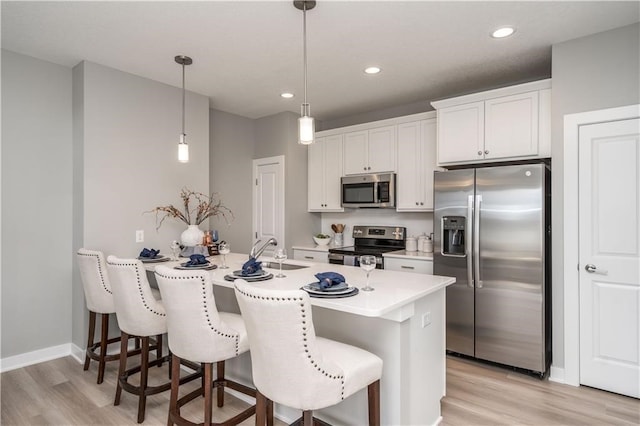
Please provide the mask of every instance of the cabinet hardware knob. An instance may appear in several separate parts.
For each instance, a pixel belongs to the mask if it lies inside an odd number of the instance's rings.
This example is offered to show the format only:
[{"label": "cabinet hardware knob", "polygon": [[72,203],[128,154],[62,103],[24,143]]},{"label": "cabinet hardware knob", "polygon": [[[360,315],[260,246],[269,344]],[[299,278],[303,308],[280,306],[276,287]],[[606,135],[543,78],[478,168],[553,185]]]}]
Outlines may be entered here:
[{"label": "cabinet hardware knob", "polygon": [[416,204],[416,206],[420,204],[418,202],[414,203]]},{"label": "cabinet hardware knob", "polygon": [[478,153],[477,151],[478,155],[482,155],[482,151],[478,151]]},{"label": "cabinet hardware knob", "polygon": [[420,205],[424,205],[424,203],[422,202],[420,202]]},{"label": "cabinet hardware knob", "polygon": [[485,150],[484,152],[485,154],[489,154],[489,150]]}]

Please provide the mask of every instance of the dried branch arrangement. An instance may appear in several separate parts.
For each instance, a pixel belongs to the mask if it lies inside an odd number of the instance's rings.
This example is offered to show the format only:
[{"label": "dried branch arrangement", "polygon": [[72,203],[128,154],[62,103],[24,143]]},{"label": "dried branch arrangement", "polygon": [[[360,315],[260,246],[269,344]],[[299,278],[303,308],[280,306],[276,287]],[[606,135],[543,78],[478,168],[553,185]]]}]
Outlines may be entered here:
[{"label": "dried branch arrangement", "polygon": [[[199,225],[210,217],[218,216],[222,216],[228,224],[233,218],[233,214],[231,210],[224,206],[219,198],[217,193],[213,193],[209,196],[202,193],[183,188],[180,194],[183,204],[183,211],[173,205],[155,207],[154,209],[145,213],[156,212],[156,230],[159,229],[166,218],[173,218],[181,221],[188,225]],[[192,199],[196,200],[197,204],[192,210],[190,206]]]}]

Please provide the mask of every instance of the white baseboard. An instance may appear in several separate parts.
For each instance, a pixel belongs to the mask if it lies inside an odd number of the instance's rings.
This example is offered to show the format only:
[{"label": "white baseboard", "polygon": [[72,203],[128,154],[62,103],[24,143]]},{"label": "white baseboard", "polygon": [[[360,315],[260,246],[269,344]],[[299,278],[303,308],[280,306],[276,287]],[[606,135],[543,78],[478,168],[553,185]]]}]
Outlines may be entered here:
[{"label": "white baseboard", "polygon": [[71,343],[71,356],[75,359],[80,363],[84,363],[85,353],[85,349],[79,347],[75,344]]},{"label": "white baseboard", "polygon": [[443,420],[443,417],[441,416],[440,415],[436,421],[433,426],[437,426],[441,424]]},{"label": "white baseboard", "polygon": [[566,383],[565,378],[565,369],[563,368],[551,366],[550,368],[549,381],[565,384]]},{"label": "white baseboard", "polygon": [[60,345],[17,355],[1,359],[0,362],[0,372],[5,372],[43,362],[67,356],[72,355],[72,344],[70,343]]}]

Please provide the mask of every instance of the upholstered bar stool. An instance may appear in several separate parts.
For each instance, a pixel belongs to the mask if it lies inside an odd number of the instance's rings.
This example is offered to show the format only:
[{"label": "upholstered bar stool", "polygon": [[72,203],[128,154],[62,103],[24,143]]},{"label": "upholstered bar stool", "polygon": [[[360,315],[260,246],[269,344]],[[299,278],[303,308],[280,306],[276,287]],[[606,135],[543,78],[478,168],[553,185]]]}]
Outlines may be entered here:
[{"label": "upholstered bar stool", "polygon": [[[88,341],[85,354],[84,371],[88,370],[91,360],[98,361],[98,371],[97,384],[103,383],[106,362],[119,360],[120,354],[118,353],[107,355],[107,345],[121,341],[119,337],[108,339],[110,313],[115,315],[115,310],[112,291],[103,254],[102,252],[80,248],[77,253],[77,260],[84,292],[87,309],[89,310],[89,318]],[[101,314],[101,331],[99,341],[94,342],[97,314]]]},{"label": "upholstered bar stool", "polygon": [[253,380],[257,390],[256,425],[264,425],[265,421],[272,422],[272,413],[269,407],[271,401],[303,411],[303,425],[309,426],[313,424],[313,411],[335,405],[361,389],[368,388],[368,407],[369,425],[380,426],[380,382],[383,362],[378,356],[356,347],[316,336],[312,320],[311,304],[308,294],[302,290],[282,291],[270,290],[251,285],[240,279],[234,281],[236,295],[247,330],[251,355]]},{"label": "upholstered bar stool", "polygon": [[[168,361],[169,357],[162,357],[162,335],[167,332],[167,325],[165,309],[160,298],[159,291],[150,287],[143,264],[138,259],[121,259],[110,255],[107,259],[107,265],[113,290],[115,309],[122,335],[119,375],[114,404],[119,406],[122,390],[139,396],[137,422],[142,423],[145,417],[146,397],[155,394],[168,390],[170,386],[170,381],[156,386],[148,386],[148,369],[152,366],[161,366],[163,362]],[[135,336],[141,338],[142,345],[140,365],[127,369],[127,357],[122,354],[126,352],[126,342],[129,336]],[[140,372],[140,381],[138,386],[129,383],[129,377]],[[199,377],[199,372],[180,379],[184,383]],[[149,361],[149,352],[156,349],[156,359]],[[155,335],[155,343],[150,339]]]},{"label": "upholstered bar stool", "polygon": [[[200,395],[204,395],[204,425],[235,425],[247,419],[255,413],[255,405],[250,407],[222,423],[212,423],[212,388],[217,388],[217,406],[222,407],[224,403],[224,386],[253,397],[256,397],[256,390],[224,378],[225,361],[248,351],[249,345],[245,326],[241,316],[237,314],[217,311],[212,283],[208,272],[177,270],[162,266],[158,266],[155,273],[167,315],[168,339],[169,348],[172,354],[172,381],[168,425],[192,425],[195,424],[180,415],[180,408]],[[204,375],[202,388],[193,391],[179,399],[178,365],[180,360],[187,360],[202,364]],[[214,363],[216,363],[217,378],[212,380]]]}]

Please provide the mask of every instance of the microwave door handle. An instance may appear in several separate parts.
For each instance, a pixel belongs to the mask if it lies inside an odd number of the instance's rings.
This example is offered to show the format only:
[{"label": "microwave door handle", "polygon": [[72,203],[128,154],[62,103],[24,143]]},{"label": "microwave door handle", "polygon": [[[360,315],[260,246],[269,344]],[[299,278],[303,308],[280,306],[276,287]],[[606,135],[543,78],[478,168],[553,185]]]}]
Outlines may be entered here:
[{"label": "microwave door handle", "polygon": [[380,202],[379,195],[380,190],[379,189],[380,183],[378,182],[374,182],[373,188],[374,190],[373,199],[373,203],[377,203],[376,204]]},{"label": "microwave door handle", "polygon": [[474,289],[473,272],[473,256],[471,250],[471,245],[467,243],[469,242],[469,237],[473,235],[472,219],[473,217],[473,202],[474,196],[469,194],[468,198],[467,209],[467,214],[465,228],[467,229],[465,239],[465,251],[467,267],[467,286]]}]

